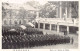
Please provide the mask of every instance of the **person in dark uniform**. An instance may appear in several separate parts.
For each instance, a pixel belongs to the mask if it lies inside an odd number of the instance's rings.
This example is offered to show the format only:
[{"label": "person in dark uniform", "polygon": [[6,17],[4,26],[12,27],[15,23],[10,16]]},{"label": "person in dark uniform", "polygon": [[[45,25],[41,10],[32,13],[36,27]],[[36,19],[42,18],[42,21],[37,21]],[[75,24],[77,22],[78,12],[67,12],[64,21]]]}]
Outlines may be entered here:
[{"label": "person in dark uniform", "polygon": [[67,35],[67,31],[65,29],[64,31],[64,35]]},{"label": "person in dark uniform", "polygon": [[73,44],[74,40],[72,36],[71,40],[71,44]]}]

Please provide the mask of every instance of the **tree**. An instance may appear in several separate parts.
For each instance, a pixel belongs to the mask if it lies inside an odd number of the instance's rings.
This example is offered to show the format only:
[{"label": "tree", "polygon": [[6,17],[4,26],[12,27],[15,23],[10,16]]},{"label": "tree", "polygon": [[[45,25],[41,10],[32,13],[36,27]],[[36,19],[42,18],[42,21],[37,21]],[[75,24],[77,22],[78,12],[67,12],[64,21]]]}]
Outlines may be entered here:
[{"label": "tree", "polygon": [[25,19],[23,18],[27,17],[27,13],[28,13],[22,6],[19,10],[19,12],[17,16],[19,18]]},{"label": "tree", "polygon": [[6,15],[7,11],[6,13],[5,5],[9,6],[9,4],[7,3],[2,3],[2,19],[4,19]]},{"label": "tree", "polygon": [[79,17],[78,16],[78,13],[79,5],[78,1],[73,1],[72,3],[71,1],[71,6],[73,10],[71,10],[75,12],[73,13],[76,13],[75,18]]},{"label": "tree", "polygon": [[[55,18],[56,16],[55,17],[56,13],[56,9],[55,11],[56,7],[56,4],[51,3],[53,2],[49,2],[47,3],[41,8],[40,13],[40,17],[48,17]],[[55,1],[55,3],[56,3],[56,2]]]}]

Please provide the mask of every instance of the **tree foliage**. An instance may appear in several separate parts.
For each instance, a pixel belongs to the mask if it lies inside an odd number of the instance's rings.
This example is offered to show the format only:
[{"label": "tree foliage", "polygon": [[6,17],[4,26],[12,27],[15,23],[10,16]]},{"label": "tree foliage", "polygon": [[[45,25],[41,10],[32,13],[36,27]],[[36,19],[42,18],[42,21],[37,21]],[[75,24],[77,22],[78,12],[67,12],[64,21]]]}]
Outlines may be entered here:
[{"label": "tree foliage", "polygon": [[[48,1],[48,3],[47,3],[43,6],[42,7],[40,11],[40,17],[47,17],[51,18],[49,17],[54,18],[56,17],[56,10],[54,9],[59,8],[59,6],[61,6],[63,10],[62,9],[62,13],[63,15],[66,11],[65,10],[66,7],[70,8],[71,6],[72,11],[71,9],[71,13],[72,17],[73,17],[77,18],[78,16],[78,10],[79,6],[77,5],[79,5],[78,1],[56,1],[55,2],[53,1]],[[60,5],[60,2],[63,4]],[[69,10],[69,9],[68,8],[68,10]]]},{"label": "tree foliage", "polygon": [[56,5],[49,2],[47,3],[41,8],[40,12],[40,16],[43,17],[49,17],[53,18],[57,16],[54,15],[56,15],[56,11],[55,8],[56,10]]},{"label": "tree foliage", "polygon": [[75,18],[78,17],[78,10],[79,12],[78,8],[79,10],[79,5],[78,1],[73,1],[72,3],[71,1],[71,6],[73,10],[76,14],[75,13]]}]

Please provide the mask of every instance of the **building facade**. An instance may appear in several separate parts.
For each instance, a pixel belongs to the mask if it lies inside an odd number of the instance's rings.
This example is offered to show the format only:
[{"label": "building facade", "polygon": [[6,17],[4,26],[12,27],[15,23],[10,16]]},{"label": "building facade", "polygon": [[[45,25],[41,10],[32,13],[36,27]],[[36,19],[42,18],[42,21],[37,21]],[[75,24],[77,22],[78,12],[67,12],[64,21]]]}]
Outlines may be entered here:
[{"label": "building facade", "polygon": [[[71,8],[71,4],[68,4],[68,2],[65,2],[66,5],[65,7],[62,7],[63,4],[64,4],[63,2],[59,2],[59,7],[56,7],[56,15],[57,17],[56,18],[37,18],[37,19],[35,19],[35,28],[39,29],[44,32],[44,34],[53,34],[54,33],[54,34],[61,34],[61,35],[64,35],[64,32],[66,32],[66,34],[78,34],[78,32],[79,30],[78,29],[79,27],[78,26],[79,25],[79,20],[78,17],[74,18],[72,16],[74,16],[72,15],[72,8]],[[52,33],[52,32],[54,32]],[[64,10],[64,11],[63,10]],[[50,32],[50,33],[49,33]]]},{"label": "building facade", "polygon": [[[22,25],[23,24],[23,25],[26,25],[28,22],[31,22],[36,17],[37,12],[35,8],[29,5],[25,5],[25,4],[14,4],[14,3],[8,3],[6,4],[6,3],[4,3],[2,4],[3,7],[2,7],[2,26],[16,26],[16,25]],[[7,5],[8,4],[8,5]]]}]

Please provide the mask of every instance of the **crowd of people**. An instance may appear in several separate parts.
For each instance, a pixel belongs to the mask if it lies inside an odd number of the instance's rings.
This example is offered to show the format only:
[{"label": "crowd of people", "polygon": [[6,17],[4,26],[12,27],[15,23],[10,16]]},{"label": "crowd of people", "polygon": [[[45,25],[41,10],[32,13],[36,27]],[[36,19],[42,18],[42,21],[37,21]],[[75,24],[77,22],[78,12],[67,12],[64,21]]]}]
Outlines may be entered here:
[{"label": "crowd of people", "polygon": [[70,38],[69,37],[65,37],[56,35],[5,35],[7,36],[3,36],[2,39],[2,48],[5,49],[12,49],[16,48],[14,49],[19,48],[28,48],[36,46],[51,45],[54,44],[56,45],[57,44],[70,43]]},{"label": "crowd of people", "polygon": [[[43,32],[33,28],[28,28],[24,30],[18,27],[8,27],[6,28],[5,26],[2,30],[2,34],[3,36],[6,35],[20,35],[25,33],[26,34],[30,34],[28,35],[35,34],[43,34]],[[16,29],[13,31],[9,31],[12,29]]]},{"label": "crowd of people", "polygon": [[16,49],[20,48],[18,49],[23,48],[28,48],[36,46],[50,45],[54,45],[52,44],[56,45],[57,44],[70,43],[70,37],[63,36],[52,34],[54,35],[49,34],[43,35],[43,33],[44,32],[33,29],[29,29],[23,30],[17,29],[19,30],[15,29],[18,31],[7,31],[10,29],[3,29],[2,36],[3,34],[2,39],[2,48],[5,49]]}]

